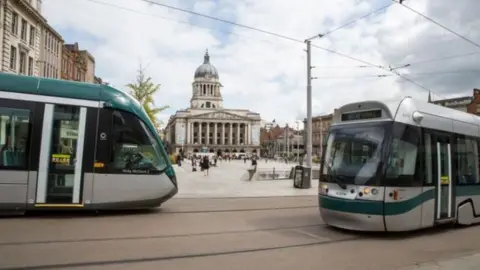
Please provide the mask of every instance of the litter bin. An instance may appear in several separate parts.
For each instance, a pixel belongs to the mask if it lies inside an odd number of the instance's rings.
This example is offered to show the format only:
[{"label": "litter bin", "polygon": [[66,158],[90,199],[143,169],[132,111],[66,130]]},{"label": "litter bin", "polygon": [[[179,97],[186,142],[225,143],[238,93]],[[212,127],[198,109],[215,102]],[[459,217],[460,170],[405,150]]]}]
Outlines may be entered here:
[{"label": "litter bin", "polygon": [[311,187],[311,168],[306,167],[304,166],[298,165],[295,167],[294,180],[294,188],[305,189],[307,189]]}]

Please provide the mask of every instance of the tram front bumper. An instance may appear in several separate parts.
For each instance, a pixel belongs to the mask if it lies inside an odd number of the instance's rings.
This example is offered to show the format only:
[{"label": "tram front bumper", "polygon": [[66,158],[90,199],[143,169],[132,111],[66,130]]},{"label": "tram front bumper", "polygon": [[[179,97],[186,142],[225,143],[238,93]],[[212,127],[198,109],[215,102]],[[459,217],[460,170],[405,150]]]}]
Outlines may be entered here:
[{"label": "tram front bumper", "polygon": [[383,202],[369,201],[363,201],[357,200],[336,198],[324,195],[319,195],[319,208],[322,219],[327,225],[344,229],[358,231],[385,231],[384,218],[380,211],[379,207],[383,207]]}]

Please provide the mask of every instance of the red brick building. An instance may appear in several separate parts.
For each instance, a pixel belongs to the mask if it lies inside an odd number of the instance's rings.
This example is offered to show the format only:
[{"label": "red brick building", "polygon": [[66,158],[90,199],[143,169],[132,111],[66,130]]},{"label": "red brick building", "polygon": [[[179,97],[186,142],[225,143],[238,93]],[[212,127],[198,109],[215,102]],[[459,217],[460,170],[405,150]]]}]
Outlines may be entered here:
[{"label": "red brick building", "polygon": [[65,80],[79,81],[84,82],[86,81],[87,63],[86,58],[82,57],[81,52],[79,49],[78,42],[73,44],[64,44],[62,52],[62,67],[61,78]]}]

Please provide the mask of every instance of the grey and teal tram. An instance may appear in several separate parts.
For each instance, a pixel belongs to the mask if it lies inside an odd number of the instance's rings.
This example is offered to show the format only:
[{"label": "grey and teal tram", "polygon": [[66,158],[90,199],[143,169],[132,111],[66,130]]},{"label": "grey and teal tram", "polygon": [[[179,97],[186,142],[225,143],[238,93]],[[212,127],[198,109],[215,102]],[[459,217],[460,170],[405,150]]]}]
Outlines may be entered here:
[{"label": "grey and teal tram", "polygon": [[479,170],[480,118],[475,115],[420,101],[408,97],[400,100],[384,102],[369,101],[347,104],[335,111],[323,155],[320,171],[319,194],[319,206],[322,219],[328,225],[351,230],[370,231],[407,231],[430,227],[440,224],[451,223],[469,225],[480,221],[480,185]]},{"label": "grey and teal tram", "polygon": [[128,94],[108,86],[59,80],[4,74],[0,74],[0,212],[22,212],[38,209],[89,209],[93,210],[150,208],[159,206],[178,192],[176,177],[160,138],[142,106]]}]

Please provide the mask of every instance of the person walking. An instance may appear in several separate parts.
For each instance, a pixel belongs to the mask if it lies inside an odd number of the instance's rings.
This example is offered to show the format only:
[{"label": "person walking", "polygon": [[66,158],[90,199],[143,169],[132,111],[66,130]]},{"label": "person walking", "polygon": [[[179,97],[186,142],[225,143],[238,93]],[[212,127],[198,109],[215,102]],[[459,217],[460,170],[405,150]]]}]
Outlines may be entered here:
[{"label": "person walking", "polygon": [[209,169],[210,165],[209,161],[208,156],[204,156],[202,164],[202,168],[204,172],[204,176],[208,176],[209,174]]}]

